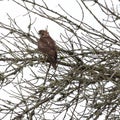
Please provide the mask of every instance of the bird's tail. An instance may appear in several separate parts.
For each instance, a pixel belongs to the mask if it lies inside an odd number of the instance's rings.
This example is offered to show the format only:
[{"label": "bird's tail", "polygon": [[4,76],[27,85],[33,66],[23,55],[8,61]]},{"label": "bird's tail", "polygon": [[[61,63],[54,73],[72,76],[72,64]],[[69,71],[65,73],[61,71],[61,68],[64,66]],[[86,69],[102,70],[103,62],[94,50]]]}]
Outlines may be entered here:
[{"label": "bird's tail", "polygon": [[51,63],[51,64],[56,71],[57,68],[57,64],[58,63],[55,62]]},{"label": "bird's tail", "polygon": [[48,60],[50,64],[51,66],[52,64],[52,66],[56,71],[57,67],[57,60],[55,58],[51,57],[49,57]]}]

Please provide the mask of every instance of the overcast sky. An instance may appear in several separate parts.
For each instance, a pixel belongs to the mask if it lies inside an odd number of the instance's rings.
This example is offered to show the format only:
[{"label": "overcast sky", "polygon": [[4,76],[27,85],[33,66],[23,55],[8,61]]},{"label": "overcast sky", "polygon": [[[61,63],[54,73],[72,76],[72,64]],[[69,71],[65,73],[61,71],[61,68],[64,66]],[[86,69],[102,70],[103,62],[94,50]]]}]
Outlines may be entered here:
[{"label": "overcast sky", "polygon": [[[16,19],[18,24],[25,30],[26,30],[27,26],[30,23],[27,23],[28,17],[29,16],[25,16],[26,10],[22,8],[13,2],[9,0],[9,1],[7,0],[3,0],[5,1],[0,1],[0,10],[1,12],[0,21],[3,21],[5,23],[9,23],[8,17],[7,15],[8,13],[11,17]],[[80,8],[78,4],[75,0],[69,0],[69,3],[68,0],[52,0],[52,3],[51,0],[45,0],[45,1],[50,8],[57,11],[58,12],[63,13],[61,14],[65,14],[61,9],[59,6],[60,5],[71,15],[77,19],[82,20],[82,13]],[[51,31],[58,29],[58,26],[52,22],[46,20],[41,18],[39,19],[38,17],[38,19],[34,25],[34,26],[38,31],[38,29],[42,29],[46,28],[47,25],[49,27],[47,28]],[[85,11],[84,9],[84,20],[85,22],[89,22],[89,24],[93,26],[95,25],[94,21],[93,21],[91,16],[88,11]],[[89,2],[88,4],[89,4],[93,10],[95,14],[99,14],[99,16],[102,20],[103,16],[103,14],[101,14],[101,10],[97,8],[99,7],[97,6],[92,7],[93,6],[93,2]],[[32,16],[33,21],[34,20],[36,16]],[[41,4],[44,4],[40,1],[42,0],[39,0]],[[58,31],[59,30],[55,31],[58,32]]]},{"label": "overcast sky", "polygon": [[[28,18],[28,16],[24,15],[27,13],[26,10],[17,5],[16,3],[12,2],[12,0],[3,0],[5,1],[0,1],[0,12],[1,10],[0,21],[1,21],[5,23],[9,23],[9,20],[7,15],[8,13],[11,17],[16,19],[18,24],[25,30],[27,31],[27,29],[26,29],[29,23],[27,22]],[[82,20],[82,13],[80,7],[76,1],[77,0],[69,0],[69,3],[68,0],[52,0],[52,3],[51,0],[45,0],[46,4],[53,10],[55,10],[60,13],[65,14],[61,9],[59,6],[60,5],[71,15],[77,19]],[[48,26],[48,30],[51,31],[51,35],[52,34],[56,37],[57,34],[61,31],[60,27],[52,22],[49,21],[42,18],[38,18],[34,26],[37,29],[35,30],[44,29]],[[106,18],[105,17],[100,8],[91,1],[86,1],[87,5],[89,5],[89,6],[94,13],[95,14],[102,20]],[[89,25],[94,26],[96,28],[101,27],[97,25],[93,18],[89,13],[89,12],[84,9],[83,8],[84,12],[84,22],[89,23]],[[108,7],[112,7],[111,0],[106,0],[106,1],[110,6]],[[36,0],[37,2],[39,1],[39,4],[43,4],[42,1],[43,0]],[[114,4],[118,4],[118,0],[114,0]],[[37,16],[32,16],[32,20],[34,21],[36,17]],[[53,33],[53,30],[56,30],[57,28],[57,31]],[[100,1],[104,3],[104,0],[100,0]],[[59,27],[60,31],[58,29]],[[19,1],[21,0],[17,0]]]}]

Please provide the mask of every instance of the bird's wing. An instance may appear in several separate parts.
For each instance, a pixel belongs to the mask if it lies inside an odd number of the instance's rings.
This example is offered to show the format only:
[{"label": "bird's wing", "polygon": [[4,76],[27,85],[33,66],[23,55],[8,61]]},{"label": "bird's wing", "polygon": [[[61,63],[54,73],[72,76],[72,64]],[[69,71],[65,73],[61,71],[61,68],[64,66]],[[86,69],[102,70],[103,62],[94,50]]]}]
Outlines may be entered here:
[{"label": "bird's wing", "polygon": [[56,50],[56,45],[54,40],[50,37],[46,37],[45,39],[47,47],[52,48],[50,49]]},{"label": "bird's wing", "polygon": [[53,41],[51,37],[43,37],[45,38],[40,38],[39,43],[38,41],[38,46],[40,51],[46,53],[52,53],[53,55],[53,52],[55,56],[57,56],[56,53],[57,55],[57,50],[56,45],[54,41],[54,39]]}]

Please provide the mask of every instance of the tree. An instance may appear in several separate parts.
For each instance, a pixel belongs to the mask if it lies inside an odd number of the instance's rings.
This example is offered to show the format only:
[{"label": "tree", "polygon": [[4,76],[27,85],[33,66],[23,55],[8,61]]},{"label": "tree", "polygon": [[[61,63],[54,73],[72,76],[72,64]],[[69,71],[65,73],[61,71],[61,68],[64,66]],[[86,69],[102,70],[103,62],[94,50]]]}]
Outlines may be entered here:
[{"label": "tree", "polygon": [[[21,119],[36,120],[84,120],[96,120],[101,118],[106,120],[115,119],[120,119],[120,115],[119,111],[120,107],[119,103],[120,83],[120,49],[119,51],[120,43],[120,38],[119,33],[120,29],[119,24],[119,10],[118,5],[120,4],[118,0],[111,1],[107,0],[102,2],[97,0],[75,0],[74,3],[78,5],[78,17],[75,17],[59,4],[60,12],[53,10],[55,9],[50,8],[46,1],[41,1],[27,0],[11,1],[28,12],[22,13],[29,18],[27,22],[28,26],[27,32],[22,27],[18,25],[16,18],[12,18],[8,12],[9,23],[4,23],[4,21],[0,21],[0,29],[1,33],[0,40],[0,69],[1,93],[5,94],[0,97],[0,119],[23,120]],[[58,38],[62,42],[56,41],[58,46],[58,67],[55,72],[52,67],[49,70],[49,63],[45,62],[44,58],[37,48],[37,34],[35,23],[40,19],[51,21],[55,24],[57,24],[62,31]]]}]

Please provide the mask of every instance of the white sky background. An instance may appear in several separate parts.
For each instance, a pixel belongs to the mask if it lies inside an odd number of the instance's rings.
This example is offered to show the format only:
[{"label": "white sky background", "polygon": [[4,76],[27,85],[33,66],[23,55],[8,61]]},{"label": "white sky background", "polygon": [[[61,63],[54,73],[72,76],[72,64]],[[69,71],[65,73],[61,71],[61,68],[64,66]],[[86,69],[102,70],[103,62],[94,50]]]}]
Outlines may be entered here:
[{"label": "white sky background", "polygon": [[[29,17],[25,16],[26,10],[21,7],[17,5],[13,2],[6,0],[2,1],[0,1],[0,10],[1,12],[0,21],[4,21],[4,23],[9,23],[8,16],[6,15],[7,13],[12,17],[10,18],[15,18],[20,26],[22,26],[22,27],[25,31],[29,23],[28,21],[27,23],[28,18]],[[58,5],[59,4],[69,13],[74,17],[80,20],[82,20],[81,10],[79,6],[75,0],[69,0],[69,4],[67,0],[66,1],[62,0],[52,0],[52,3],[51,0],[45,0],[45,1],[49,7],[50,8],[57,11],[61,13],[63,13],[63,12]],[[40,18],[39,22],[37,21],[34,26],[35,26],[36,30],[43,29],[45,29],[47,25],[48,26],[48,30],[52,33],[53,37],[54,35],[56,36],[57,34],[55,33],[58,32],[60,33],[60,30],[58,30],[59,27],[59,29],[61,28],[59,26],[54,24],[54,23],[42,18]],[[95,24],[91,16],[88,11],[83,11],[85,12],[84,17],[85,15],[84,21],[88,23],[88,21],[90,25],[95,25]],[[99,14],[99,18],[103,19],[103,13],[102,15],[100,9],[97,9],[98,6],[95,6],[93,10],[95,12],[93,13]],[[88,2],[92,9],[93,2]],[[32,15],[33,19],[33,21],[35,17],[33,16]],[[42,0],[37,0],[40,1]],[[114,0],[116,1],[118,0]],[[57,31],[55,32],[53,31]]]},{"label": "white sky background", "polygon": [[[13,2],[10,1],[12,0],[3,0],[5,1],[0,1],[0,22],[8,23],[8,25],[10,21],[8,19],[7,12],[11,18],[15,18],[17,22],[21,27],[21,28],[27,32],[27,28],[29,24],[30,23],[26,21],[30,19],[26,16],[25,17],[26,10],[17,5]],[[80,20],[82,19],[82,17],[80,8],[75,0],[44,0],[51,9],[56,10],[61,13],[63,13],[58,5],[59,4],[69,13],[74,17]],[[48,27],[48,31],[50,31],[50,35],[54,38],[54,40],[60,41],[60,32],[61,34],[64,30],[54,23],[42,18],[38,18],[34,26],[33,30],[37,29],[35,30],[45,29],[47,25]],[[84,20],[84,22],[89,23],[89,25],[94,27],[97,28],[101,29],[101,28],[99,25],[98,27],[95,21],[94,22],[92,15],[91,17],[88,11],[84,11],[85,15]],[[94,6],[94,8],[92,8],[94,12],[94,15],[95,13],[100,20],[105,19],[103,14],[100,9],[96,9],[98,8],[98,6]],[[1,97],[6,99],[6,96],[4,91],[0,91],[0,95]],[[89,2],[87,3],[91,6],[93,6],[93,2]],[[118,4],[118,0],[114,0],[114,4]],[[36,16],[33,16],[33,22]],[[111,3],[110,0],[106,0],[106,1]],[[38,37],[37,33],[34,34]],[[0,31],[1,34],[4,31]],[[40,1],[41,3],[41,0],[37,0]],[[103,1],[105,0],[100,0]]]},{"label": "white sky background", "polygon": [[[9,24],[8,16],[6,15],[7,13],[12,17],[10,18],[15,18],[18,24],[19,26],[20,24],[21,28],[27,32],[27,28],[29,24],[30,23],[26,21],[29,20],[29,19],[27,15],[24,14],[28,12],[27,11],[18,5],[13,2],[9,0],[3,0],[5,1],[0,1],[0,13],[1,11],[0,17],[0,21],[4,21],[4,23],[8,23]],[[69,0],[69,3],[68,0],[52,0],[52,3],[51,0],[45,0],[45,1],[49,7],[50,8],[59,12],[65,14],[60,8],[58,5],[59,4],[71,15],[76,18],[80,20],[82,20],[82,13],[80,8],[76,1],[77,0]],[[36,30],[45,29],[47,25],[48,27],[48,29],[51,35],[52,36],[56,39],[59,39],[59,33],[63,32],[62,29],[63,31],[62,27],[60,30],[60,27],[54,23],[43,18],[37,18],[39,19],[35,22],[34,26]],[[93,18],[89,13],[89,12],[84,9],[84,21],[85,23],[89,23],[89,25],[94,27],[98,29],[99,26],[101,30],[101,27],[97,24],[96,23]],[[98,18],[102,20],[105,19],[107,19],[101,11],[98,6],[97,6],[92,3],[94,2],[86,1],[87,5],[91,6],[92,9],[95,15],[97,15]],[[114,4],[118,4],[119,3],[118,0],[114,0]],[[32,16],[32,21],[34,21],[36,17],[37,16]],[[110,0],[106,0],[106,2],[111,4]],[[35,1],[40,1],[40,3],[42,3],[41,0],[37,0]],[[100,0],[103,1],[104,3],[104,0]],[[92,6],[94,5],[94,7]]]}]

